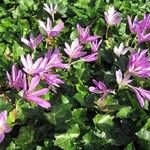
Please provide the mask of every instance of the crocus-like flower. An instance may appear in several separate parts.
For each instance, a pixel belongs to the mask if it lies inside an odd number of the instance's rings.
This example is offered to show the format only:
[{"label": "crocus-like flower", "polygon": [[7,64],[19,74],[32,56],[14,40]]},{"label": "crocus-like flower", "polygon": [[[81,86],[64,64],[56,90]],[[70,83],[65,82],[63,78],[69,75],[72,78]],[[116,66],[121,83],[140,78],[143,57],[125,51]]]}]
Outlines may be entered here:
[{"label": "crocus-like flower", "polygon": [[105,84],[102,82],[101,81],[97,82],[96,80],[92,80],[95,85],[95,87],[91,86],[90,88],[89,86],[89,90],[90,92],[100,94],[101,97],[100,98],[102,101],[110,92],[111,94],[112,90],[107,88]]},{"label": "crocus-like flower", "polygon": [[150,14],[146,15],[148,14],[145,14],[142,20],[138,21],[137,15],[135,18],[132,25],[132,22],[129,16],[128,17],[128,21],[129,27],[132,33],[136,33],[137,35],[138,44],[139,43],[150,41],[150,35],[149,31],[150,27]]},{"label": "crocus-like flower", "polygon": [[130,56],[128,64],[128,72],[133,75],[144,78],[148,78],[150,75],[150,57],[148,56],[146,56],[146,54],[148,50],[142,50],[141,52],[137,52],[133,51]]},{"label": "crocus-like flower", "polygon": [[118,49],[116,46],[115,46],[113,50],[115,54],[119,57],[121,56],[119,55],[125,55],[128,50],[129,49],[125,48],[123,42],[122,42],[119,47]]},{"label": "crocus-like flower", "polygon": [[138,19],[137,15],[134,19],[132,24],[132,22],[130,16],[127,17],[130,30],[132,33],[137,33],[138,29]]},{"label": "crocus-like flower", "polygon": [[105,18],[106,21],[109,26],[113,26],[119,24],[120,24],[120,23],[122,19],[119,12],[116,11],[112,5],[111,8],[110,6],[107,12],[104,12]]},{"label": "crocus-like flower", "polygon": [[96,41],[92,41],[91,44],[91,50],[93,53],[97,52],[99,48],[101,43],[102,43],[102,41],[101,39],[98,43],[98,40],[94,40]]},{"label": "crocus-like flower", "polygon": [[79,44],[79,41],[77,37],[72,43],[70,47],[68,43],[65,43],[66,48],[64,50],[68,56],[72,59],[74,59],[79,58],[85,55],[87,53],[85,52],[80,51],[82,50],[83,46]]},{"label": "crocus-like flower", "polygon": [[39,20],[39,24],[41,28],[45,31],[48,37],[56,37],[61,31],[64,27],[64,23],[61,21],[56,25],[52,28],[52,23],[50,19],[51,18],[47,18],[47,24],[46,26],[44,22]]},{"label": "crocus-like flower", "polygon": [[146,100],[150,101],[150,91],[140,88],[142,87],[137,87],[131,86],[130,87],[135,93],[139,103],[142,108],[144,105],[144,101]]},{"label": "crocus-like flower", "polygon": [[42,79],[44,79],[49,86],[54,86],[59,87],[59,84],[64,84],[64,80],[63,82],[60,78],[59,80],[59,75],[57,74],[47,73],[43,73],[42,75]]},{"label": "crocus-like flower", "polygon": [[33,34],[31,32],[30,37],[28,41],[27,39],[22,37],[21,40],[21,41],[29,47],[33,49],[35,49],[37,46],[38,45],[40,44],[43,39],[43,38],[42,34],[40,34],[36,37],[38,38],[34,38]]},{"label": "crocus-like flower", "polygon": [[30,55],[29,53],[26,57],[26,59],[22,54],[21,58],[21,61],[24,68],[23,69],[26,73],[31,75],[35,75],[39,73],[45,69],[43,68],[41,68],[39,67],[41,63],[43,60],[43,58],[42,57],[36,60],[36,61],[33,65],[33,61],[31,56]]},{"label": "crocus-like flower", "polygon": [[44,9],[52,16],[53,22],[54,20],[54,14],[57,12],[58,8],[57,10],[57,5],[58,4],[54,5],[51,3],[50,2],[50,7],[46,4],[44,3]]},{"label": "crocus-like flower", "polygon": [[22,76],[22,71],[21,70],[17,70],[16,64],[15,63],[12,67],[12,74],[11,75],[7,72],[9,71],[6,71],[7,79],[8,77],[9,85],[10,87],[14,87],[15,89],[20,90],[23,86],[23,84],[22,79],[23,81]]},{"label": "crocus-like flower", "polygon": [[89,42],[94,41],[100,37],[96,35],[97,36],[92,36],[89,34],[90,30],[89,32],[89,27],[88,25],[85,29],[83,28],[78,24],[77,23],[77,28],[79,35],[79,39],[81,43],[85,43]]},{"label": "crocus-like flower", "polygon": [[143,19],[138,23],[137,30],[138,30],[137,33],[137,38],[139,43],[150,41],[150,31],[149,33],[150,25],[150,14],[147,15],[145,14]]},{"label": "crocus-like flower", "polygon": [[5,137],[5,133],[9,133],[12,129],[8,126],[7,121],[7,111],[6,110],[0,113],[0,143],[3,141]]},{"label": "crocus-like flower", "polygon": [[69,68],[69,65],[67,64],[62,63],[61,54],[59,50],[60,49],[56,49],[53,51],[49,50],[46,54],[45,56],[48,60],[47,66],[45,68],[46,70],[52,68]]},{"label": "crocus-like flower", "polygon": [[48,101],[44,100],[38,96],[41,96],[47,93],[49,90],[48,88],[44,88],[37,91],[35,91],[35,89],[39,83],[40,81],[40,77],[38,76],[33,77],[29,85],[27,84],[27,80],[25,74],[24,77],[24,83],[23,94],[23,98],[24,98],[29,101],[32,102],[33,102],[44,108],[50,108],[51,106],[51,105]]},{"label": "crocus-like flower", "polygon": [[122,87],[127,85],[133,81],[128,78],[132,77],[128,74],[124,75],[124,79],[121,71],[120,68],[117,72],[116,70],[116,82],[118,83],[119,87]]}]

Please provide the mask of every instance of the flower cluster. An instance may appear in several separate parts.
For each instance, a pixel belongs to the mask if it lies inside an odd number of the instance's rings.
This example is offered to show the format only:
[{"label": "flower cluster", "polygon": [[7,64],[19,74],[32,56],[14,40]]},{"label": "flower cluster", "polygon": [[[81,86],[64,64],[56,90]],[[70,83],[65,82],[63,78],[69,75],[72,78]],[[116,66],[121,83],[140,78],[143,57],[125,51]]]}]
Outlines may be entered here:
[{"label": "flower cluster", "polygon": [[[34,54],[36,51],[37,46],[41,43],[43,39],[44,39],[42,34],[40,33],[35,39],[32,33],[30,35],[30,39],[28,40],[25,38],[21,38],[21,41],[29,47],[34,50],[32,53],[32,55],[28,54],[27,55],[27,56],[22,55],[21,57],[22,69],[18,70],[15,63],[12,67],[12,70],[11,75],[8,71],[6,72],[9,83],[10,88],[15,88],[20,94],[20,96],[30,102],[32,102],[44,108],[50,108],[51,104],[47,101],[40,97],[48,93],[49,89],[53,89],[56,92],[55,87],[59,87],[59,85],[64,83],[64,81],[59,78],[59,75],[54,72],[54,69],[59,68],[67,68],[70,66],[68,65],[63,63],[62,60],[60,52],[58,48],[54,49],[49,49],[47,53],[42,57],[38,58],[34,63],[33,57],[34,59]],[[52,23],[49,17],[47,19],[47,25],[44,24],[44,22],[40,21],[39,22],[40,27],[44,30],[47,35],[48,38],[53,38],[57,36],[64,27],[64,23],[60,22],[57,24],[52,28]],[[44,4],[44,8],[51,16],[52,14],[53,21],[54,23],[54,15],[57,11],[57,4],[53,9],[53,5],[51,4],[49,9],[48,5]],[[39,84],[44,81],[48,86],[48,88],[43,88],[39,90],[37,90]]]},{"label": "flower cluster", "polygon": [[[66,47],[64,50],[67,55],[68,55],[71,60],[73,59],[77,59],[79,58],[83,61],[87,62],[91,62],[97,60],[98,50],[102,41],[101,39],[98,43],[98,40],[99,36],[95,35],[97,36],[91,36],[89,33],[89,27],[83,28],[78,24],[77,25],[77,29],[79,34],[79,38],[76,38],[72,43],[70,47],[68,43],[65,43],[65,47]],[[91,47],[91,53],[89,54],[86,53],[88,52],[83,51],[83,45],[87,43],[90,43]]]},{"label": "flower cluster", "polygon": [[[56,93],[56,88],[65,83],[61,78],[57,70],[61,70],[67,71],[72,68],[70,66],[80,61],[85,62],[93,62],[97,60],[100,54],[99,50],[103,40],[97,35],[92,35],[90,32],[90,25],[84,28],[79,24],[77,24],[77,28],[78,36],[70,43],[64,42],[63,45],[64,45],[63,49],[67,58],[65,64],[63,61],[63,51],[61,54],[61,49],[55,41],[60,33],[64,28],[64,24],[62,21],[56,22],[54,16],[57,13],[58,9],[57,5],[50,4],[50,6],[44,3],[44,9],[48,12],[51,17],[47,17],[47,23],[40,20],[38,21],[39,25],[42,30],[35,38],[31,32],[29,40],[23,37],[20,39],[23,43],[33,50],[30,54],[20,56],[21,65],[13,64],[11,71],[12,72],[6,71],[6,75],[8,80],[9,87],[13,88],[17,91],[19,96],[24,100],[24,98],[27,102],[35,104],[43,108],[49,109],[51,107],[51,103],[43,98],[44,95],[49,93],[49,91]],[[150,101],[150,91],[146,90],[141,87],[137,87],[132,85],[132,81],[136,78],[142,78],[146,79],[150,77],[150,58],[148,55],[148,51],[147,49],[129,52],[129,47],[126,48],[122,40],[119,46],[120,47],[114,46],[113,52],[116,54],[117,58],[128,53],[130,53],[127,68],[124,75],[119,67],[119,70],[114,67],[116,70],[116,81],[118,85],[119,89],[126,87],[130,89],[134,92],[141,107],[144,107],[145,100]],[[131,18],[128,15],[128,22],[131,32],[137,35],[138,43],[146,42],[150,40],[150,33],[148,33],[150,26],[150,15],[144,15],[144,18],[139,22],[136,16],[132,24]],[[99,94],[100,97],[99,100],[104,100],[108,94],[116,94],[115,90],[104,84],[105,81],[96,81],[94,78],[92,81],[94,85],[89,87],[89,91],[93,93]],[[121,14],[115,10],[115,8],[111,6],[108,11],[104,12],[104,18],[107,23],[106,36],[108,32],[108,28],[112,26],[116,26],[120,24],[122,19]],[[6,133],[12,131],[7,122],[7,112],[6,110],[0,113],[0,144],[4,138]],[[44,54],[40,54],[38,57],[37,48],[46,38],[46,42],[42,44],[44,45],[46,43],[45,49],[48,51]]]}]

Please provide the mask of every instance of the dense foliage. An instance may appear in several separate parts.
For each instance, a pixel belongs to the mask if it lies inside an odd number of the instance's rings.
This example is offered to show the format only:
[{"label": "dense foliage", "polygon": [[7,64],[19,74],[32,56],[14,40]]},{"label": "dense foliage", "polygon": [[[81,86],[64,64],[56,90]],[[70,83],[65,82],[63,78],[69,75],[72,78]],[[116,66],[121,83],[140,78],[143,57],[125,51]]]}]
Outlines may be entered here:
[{"label": "dense foliage", "polygon": [[[142,89],[149,90],[150,84],[149,76],[136,75],[132,77],[132,85],[119,88],[116,78],[116,71],[120,70],[125,73],[129,66],[128,62],[130,57],[140,50],[149,49],[150,46],[148,41],[144,42],[138,42],[136,35],[132,34],[128,26],[127,15],[133,19],[137,15],[140,21],[146,13],[150,13],[150,4],[149,0],[134,0],[130,1],[126,0],[43,0],[2,0],[0,7],[0,112],[7,113],[8,118],[2,120],[7,123],[11,129],[8,134],[6,130],[5,139],[0,144],[0,150],[15,150],[20,149],[27,150],[34,149],[38,150],[61,149],[67,150],[90,149],[123,149],[128,150],[143,149],[148,150],[150,146],[150,107],[147,96],[142,95],[145,99],[145,103],[139,104],[139,98],[136,97],[139,90],[135,87],[141,87]],[[10,86],[6,75],[6,69],[11,75],[11,69],[14,63],[19,69],[25,68],[24,64],[21,64],[20,56],[31,54],[34,62],[41,57],[44,59],[48,49],[53,50],[56,48],[60,49],[62,65],[71,64],[70,67],[64,67],[53,64],[52,73],[58,74],[60,78],[54,84],[49,87],[43,80],[38,86],[38,90],[44,88],[46,95],[42,94],[47,103],[42,104],[30,102],[32,95],[29,98],[29,89],[25,88],[24,97],[22,97],[22,91],[19,92]],[[77,24],[85,28],[89,25],[90,31],[90,35],[98,35],[102,42],[98,50],[98,59],[95,61],[88,61],[87,57],[80,60],[70,62],[68,55],[64,51],[67,42],[70,45],[78,37]],[[55,16],[55,25],[64,22],[64,27],[55,40],[48,39],[46,34],[39,25],[39,20],[45,21],[50,15],[43,8],[45,3],[52,3],[58,5],[58,10]],[[108,10],[109,6],[113,6],[121,15],[121,23],[113,26],[108,26],[105,20],[104,12]],[[21,42],[22,37],[28,38],[31,32],[36,37],[41,32],[44,36],[43,42],[37,46],[36,51]],[[94,87],[93,79],[103,82],[109,90],[101,101],[99,94],[91,93]],[[118,47],[122,41],[128,50],[125,55],[116,55],[113,50],[115,46]],[[90,55],[90,43],[84,45],[84,50]],[[38,78],[29,76],[31,84],[33,78],[39,83]],[[0,135],[1,133],[1,123],[0,121]],[[23,72],[29,73],[24,69]],[[54,79],[58,78],[54,75]],[[47,87],[50,89],[48,93]],[[61,86],[56,88],[55,86]]]}]

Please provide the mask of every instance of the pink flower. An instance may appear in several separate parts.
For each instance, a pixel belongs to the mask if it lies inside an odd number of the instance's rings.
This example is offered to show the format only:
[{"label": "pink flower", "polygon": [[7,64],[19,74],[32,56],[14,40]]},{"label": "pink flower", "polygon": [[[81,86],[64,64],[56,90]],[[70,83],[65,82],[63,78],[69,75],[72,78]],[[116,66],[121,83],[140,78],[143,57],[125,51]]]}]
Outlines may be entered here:
[{"label": "pink flower", "polygon": [[144,105],[144,101],[146,100],[150,101],[150,91],[143,89],[140,87],[136,88],[138,87],[130,86],[135,93],[139,103],[142,108]]},{"label": "pink flower", "polygon": [[83,61],[88,62],[92,62],[97,60],[98,56],[96,55],[99,53],[92,53],[83,57],[82,58]]},{"label": "pink flower", "polygon": [[96,35],[97,36],[92,36],[89,34],[90,30],[89,32],[89,27],[84,28],[86,29],[82,28],[79,24],[77,24],[77,28],[79,35],[79,39],[81,43],[85,43],[89,42],[94,41],[100,37]]},{"label": "pink flower", "polygon": [[137,15],[134,19],[132,24],[132,22],[130,16],[127,17],[130,30],[132,33],[137,33],[138,29],[138,19]]},{"label": "pink flower", "polygon": [[41,28],[45,31],[48,37],[56,37],[61,31],[64,27],[64,23],[61,21],[56,25],[52,28],[52,23],[50,19],[51,18],[47,18],[47,25],[45,25],[45,23],[39,20],[39,24]]},{"label": "pink flower", "polygon": [[5,137],[5,133],[9,133],[12,129],[8,126],[7,121],[7,111],[6,110],[0,113],[0,143],[3,141]]},{"label": "pink flower", "polygon": [[100,94],[100,99],[103,100],[108,94],[112,92],[112,90],[107,88],[105,84],[102,82],[101,81],[97,82],[96,80],[92,80],[95,85],[95,87],[91,86],[90,88],[89,86],[89,90],[90,92]]},{"label": "pink flower", "polygon": [[55,68],[69,68],[69,65],[67,64],[62,63],[61,53],[60,53],[59,49],[55,49],[54,51],[50,50],[46,53],[45,58],[49,59],[48,60],[48,62],[46,66],[46,69]]},{"label": "pink flower", "polygon": [[43,60],[43,58],[40,58],[35,61],[35,62],[34,64],[32,58],[29,53],[26,57],[26,59],[22,54],[21,59],[21,61],[23,66],[23,70],[28,74],[31,75],[35,75],[39,73],[45,69],[43,68],[41,68],[39,67]]},{"label": "pink flower", "polygon": [[24,76],[24,84],[23,93],[24,91],[23,95],[23,99],[24,98],[29,101],[32,102],[33,102],[40,106],[44,108],[50,108],[51,106],[51,104],[47,101],[46,101],[39,97],[40,96],[41,96],[47,93],[49,90],[48,88],[44,88],[37,91],[35,91],[35,89],[39,83],[40,81],[40,77],[38,76],[33,77],[30,83],[29,82],[29,86],[27,82],[26,76]]},{"label": "pink flower", "polygon": [[102,43],[102,41],[101,39],[98,43],[98,40],[94,40],[96,41],[92,41],[91,44],[91,50],[93,53],[97,52],[99,48],[101,43]]},{"label": "pink flower", "polygon": [[28,41],[27,39],[22,37],[21,39],[21,43],[22,42],[28,46],[29,47],[33,49],[35,49],[37,46],[38,45],[42,42],[43,38],[42,34],[40,34],[36,37],[38,38],[34,38],[33,34],[30,34],[30,38]]},{"label": "pink flower", "polygon": [[150,57],[148,56],[146,56],[146,54],[148,50],[144,50],[140,52],[137,52],[133,51],[130,56],[128,64],[128,72],[133,75],[144,78],[148,78],[150,75]]},{"label": "pink flower", "polygon": [[76,59],[81,57],[85,55],[87,53],[85,52],[80,51],[82,50],[83,46],[79,44],[79,41],[77,37],[72,43],[70,47],[68,43],[65,43],[66,48],[64,50],[68,56],[72,59]]},{"label": "pink flower", "polygon": [[7,79],[8,77],[9,85],[10,87],[14,87],[15,89],[19,90],[23,87],[22,76],[22,71],[21,70],[17,70],[16,65],[15,63],[12,67],[12,74],[10,75],[6,70]]},{"label": "pink flower", "polygon": [[120,24],[120,23],[122,19],[120,15],[120,13],[119,13],[115,10],[113,6],[109,7],[109,8],[107,12],[106,11],[104,12],[105,18],[106,21],[109,26],[113,26],[119,24]]},{"label": "pink flower", "polygon": [[59,80],[59,75],[57,74],[48,73],[44,73],[40,76],[42,76],[42,80],[43,78],[49,86],[54,86],[59,87],[59,84],[64,84],[64,81],[60,79]]},{"label": "pink flower", "polygon": [[133,25],[129,16],[128,17],[128,22],[130,30],[132,33],[136,33],[137,35],[137,39],[139,43],[150,41],[150,35],[149,31],[150,27],[150,14],[146,15],[146,13],[141,21],[138,21],[137,15],[135,18],[133,22]]}]

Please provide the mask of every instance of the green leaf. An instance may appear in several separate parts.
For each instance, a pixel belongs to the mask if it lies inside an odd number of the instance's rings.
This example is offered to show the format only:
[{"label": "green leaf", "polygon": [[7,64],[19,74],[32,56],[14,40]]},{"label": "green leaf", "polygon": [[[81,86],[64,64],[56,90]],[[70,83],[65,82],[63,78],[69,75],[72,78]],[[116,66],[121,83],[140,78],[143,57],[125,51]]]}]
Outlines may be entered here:
[{"label": "green leaf", "polygon": [[71,130],[70,128],[66,133],[59,134],[55,134],[56,141],[55,139],[54,145],[55,145],[63,149],[67,150],[74,149],[74,145],[73,140],[79,136],[80,132],[80,130],[78,124],[74,124],[76,125],[72,126]]},{"label": "green leaf", "polygon": [[29,126],[23,127],[21,128],[20,133],[16,140],[15,144],[23,148],[24,147],[28,146],[29,143],[30,145],[33,141],[34,135],[34,129],[30,124]]},{"label": "green leaf", "polygon": [[45,113],[45,117],[46,116],[48,121],[53,124],[55,125],[59,124],[60,126],[57,127],[60,128],[65,128],[65,121],[71,117],[71,113],[70,109],[71,105],[69,104],[61,104],[53,106],[50,113]]},{"label": "green leaf", "polygon": [[130,106],[126,106],[128,107],[122,107],[116,115],[117,117],[124,118],[128,118],[130,114],[131,112],[132,114],[132,107]]},{"label": "green leaf", "polygon": [[140,144],[144,149],[147,149],[147,147],[150,147],[150,119],[148,119],[148,120],[144,126],[144,127],[140,129],[141,130],[137,132],[136,135],[138,136]]},{"label": "green leaf", "polygon": [[112,119],[114,118],[109,115],[102,115],[98,114],[94,117],[93,121],[95,125],[96,125],[104,124],[112,126],[113,124]]}]

